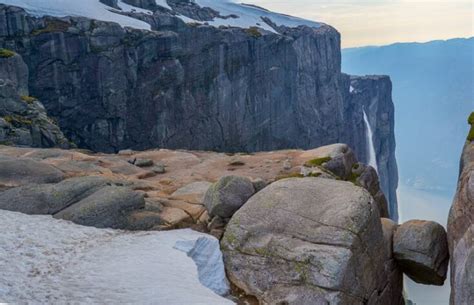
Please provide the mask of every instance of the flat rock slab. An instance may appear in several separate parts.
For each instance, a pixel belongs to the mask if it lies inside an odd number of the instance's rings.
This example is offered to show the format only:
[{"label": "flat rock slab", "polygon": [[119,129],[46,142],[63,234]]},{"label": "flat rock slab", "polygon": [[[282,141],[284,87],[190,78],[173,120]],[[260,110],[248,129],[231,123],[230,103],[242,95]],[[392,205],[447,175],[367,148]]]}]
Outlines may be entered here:
[{"label": "flat rock slab", "polygon": [[64,179],[64,173],[55,167],[47,164],[30,159],[16,158],[9,158],[7,159],[0,159],[0,184],[11,186],[16,186],[34,183],[56,183]]},{"label": "flat rock slab", "polygon": [[163,232],[129,233],[111,230],[103,230],[75,225],[69,222],[54,219],[49,216],[32,216],[0,210],[0,303],[66,304],[72,302],[80,304],[156,304],[179,305],[187,304],[214,305],[234,304],[212,291],[222,293],[228,290],[218,242],[211,236],[188,230]]},{"label": "flat rock slab", "polygon": [[26,214],[54,214],[71,205],[84,199],[106,185],[110,181],[102,177],[80,177],[65,180],[56,184],[33,184],[22,186],[8,190],[0,194],[0,209],[25,213]]}]

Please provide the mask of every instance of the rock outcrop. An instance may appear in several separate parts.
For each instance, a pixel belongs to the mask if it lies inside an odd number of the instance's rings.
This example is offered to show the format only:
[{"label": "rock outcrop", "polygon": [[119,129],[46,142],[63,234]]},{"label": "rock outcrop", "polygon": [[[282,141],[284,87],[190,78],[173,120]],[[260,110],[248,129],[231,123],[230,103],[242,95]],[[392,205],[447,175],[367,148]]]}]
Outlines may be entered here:
[{"label": "rock outcrop", "polygon": [[450,212],[448,223],[448,231],[449,249],[451,257],[451,295],[450,304],[455,305],[470,304],[474,303],[474,203],[474,114],[470,115],[469,122],[471,125],[471,130],[464,148],[461,160],[460,172],[458,188]]},{"label": "rock outcrop", "polygon": [[[391,86],[389,77],[352,78],[341,73],[340,34],[330,26],[305,22],[296,28],[276,23],[271,16],[257,19],[262,28],[216,27],[203,24],[210,18],[239,20],[238,16],[229,16],[187,1],[167,1],[165,7],[146,1],[126,1],[130,4],[154,11],[147,13],[122,11],[123,15],[132,16],[149,23],[152,31],[123,28],[116,24],[82,18],[34,18],[18,8],[0,5],[0,45],[21,54],[29,68],[31,94],[43,102],[49,114],[55,118],[64,133],[80,147],[105,152],[116,152],[122,149],[175,148],[224,151],[254,151],[299,148],[306,149],[339,142],[350,144],[361,161],[367,162],[367,141],[374,141],[382,187],[390,204],[391,217],[396,219],[396,191],[397,181]],[[367,111],[375,139],[366,139],[362,110]],[[178,13],[197,20],[186,24]],[[105,1],[111,8],[117,6],[117,1]]]},{"label": "rock outcrop", "polygon": [[222,242],[225,263],[230,280],[246,293],[257,297],[262,304],[404,304],[401,292],[402,282],[401,272],[396,268],[389,250],[392,241],[384,238],[379,211],[370,194],[365,190],[351,183],[329,179],[309,177],[285,179],[272,184],[253,196],[232,218],[226,229]]},{"label": "rock outcrop", "polygon": [[0,143],[10,145],[20,145],[34,147],[56,147],[67,148],[71,146],[57,125],[48,115],[42,103],[36,98],[29,96],[28,83],[28,67],[22,60],[21,56],[12,51],[4,49],[0,49]]},{"label": "rock outcrop", "polygon": [[[0,146],[0,209],[23,212],[29,214],[48,214],[84,225],[138,230],[183,228],[192,227],[220,237],[228,220],[255,192],[260,191],[274,181],[288,177],[316,176],[346,180],[366,188],[371,194],[379,192],[376,172],[372,177],[374,183],[361,183],[364,176],[354,171],[355,164],[366,170],[371,168],[357,162],[354,153],[346,144],[336,144],[308,151],[289,150],[248,154],[227,154],[210,152],[155,150],[140,152],[122,151],[118,154],[97,154],[80,150],[40,149]],[[380,215],[387,210],[386,201],[373,196]],[[159,164],[167,170],[160,172],[152,169]]]}]

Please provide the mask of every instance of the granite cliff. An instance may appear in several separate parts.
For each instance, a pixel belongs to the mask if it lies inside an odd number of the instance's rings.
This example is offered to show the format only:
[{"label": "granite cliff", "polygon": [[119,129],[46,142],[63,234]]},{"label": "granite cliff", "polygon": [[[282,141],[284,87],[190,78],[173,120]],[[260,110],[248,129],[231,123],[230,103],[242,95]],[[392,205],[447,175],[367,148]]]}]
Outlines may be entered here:
[{"label": "granite cliff", "polygon": [[[360,160],[367,161],[369,141],[374,142],[382,188],[390,203],[391,218],[397,219],[396,205],[397,171],[395,158],[394,115],[389,77],[353,77],[341,73],[340,35],[335,29],[327,25],[276,14],[252,6],[232,4],[218,0],[213,8],[203,6],[210,1],[102,1],[108,12],[127,19],[121,26],[105,14],[100,15],[103,21],[89,19],[97,16],[73,17],[48,17],[35,11],[19,8],[0,4],[0,47],[18,52],[29,67],[29,94],[42,101],[50,116],[56,119],[63,133],[79,147],[106,152],[114,152],[128,148],[140,150],[156,147],[224,151],[256,151],[295,148],[306,149],[334,143],[346,143],[353,148]],[[365,109],[374,133],[373,139],[367,139],[363,116]],[[9,4],[16,1],[0,1]]]},{"label": "granite cliff", "polygon": [[467,141],[465,145],[461,159],[460,174],[457,192],[452,205],[448,221],[448,236],[451,259],[451,296],[450,305],[472,304],[474,301],[474,279],[473,275],[474,265],[474,113],[471,113],[468,121],[471,126]]}]

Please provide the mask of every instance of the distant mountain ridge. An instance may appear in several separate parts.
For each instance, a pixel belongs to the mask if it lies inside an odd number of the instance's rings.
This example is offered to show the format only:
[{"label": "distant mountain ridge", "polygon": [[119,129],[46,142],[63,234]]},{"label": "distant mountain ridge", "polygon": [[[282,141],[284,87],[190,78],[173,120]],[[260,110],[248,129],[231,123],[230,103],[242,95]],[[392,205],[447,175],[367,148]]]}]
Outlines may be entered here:
[{"label": "distant mountain ridge", "polygon": [[342,68],[344,72],[358,74],[389,74],[393,82],[393,95],[396,113],[397,157],[400,169],[401,183],[420,189],[452,196],[455,189],[458,172],[458,156],[465,139],[466,127],[463,123],[468,113],[474,109],[474,37],[445,40],[440,40],[423,43],[399,43],[378,47],[373,46],[347,49],[342,50]]}]

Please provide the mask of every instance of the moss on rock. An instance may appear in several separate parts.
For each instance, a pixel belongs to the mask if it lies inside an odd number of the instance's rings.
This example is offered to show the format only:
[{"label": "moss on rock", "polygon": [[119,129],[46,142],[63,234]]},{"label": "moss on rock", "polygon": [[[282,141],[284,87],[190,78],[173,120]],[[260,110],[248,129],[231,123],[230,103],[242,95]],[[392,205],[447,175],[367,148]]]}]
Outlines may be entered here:
[{"label": "moss on rock", "polygon": [[6,49],[0,48],[0,58],[8,58],[13,57],[16,53],[13,51]]},{"label": "moss on rock", "polygon": [[64,21],[53,19],[51,20],[47,20],[46,22],[46,26],[45,27],[41,29],[35,30],[30,34],[34,35],[38,35],[46,33],[59,32],[65,32],[69,29],[70,25],[70,24]]},{"label": "moss on rock", "polygon": [[467,140],[471,142],[474,141],[474,112],[472,112],[469,117],[468,120],[468,122],[471,126],[467,139]]},{"label": "moss on rock", "polygon": [[245,32],[251,36],[257,38],[262,36],[262,35],[259,30],[258,27],[251,27],[245,30]]},{"label": "moss on rock", "polygon": [[33,102],[37,100],[36,98],[29,96],[24,95],[20,97],[22,101],[23,101],[28,104],[32,104]]},{"label": "moss on rock", "polygon": [[323,158],[318,158],[307,161],[305,164],[306,167],[316,167],[321,166],[325,163],[331,161],[332,158],[330,157],[321,157]]}]

